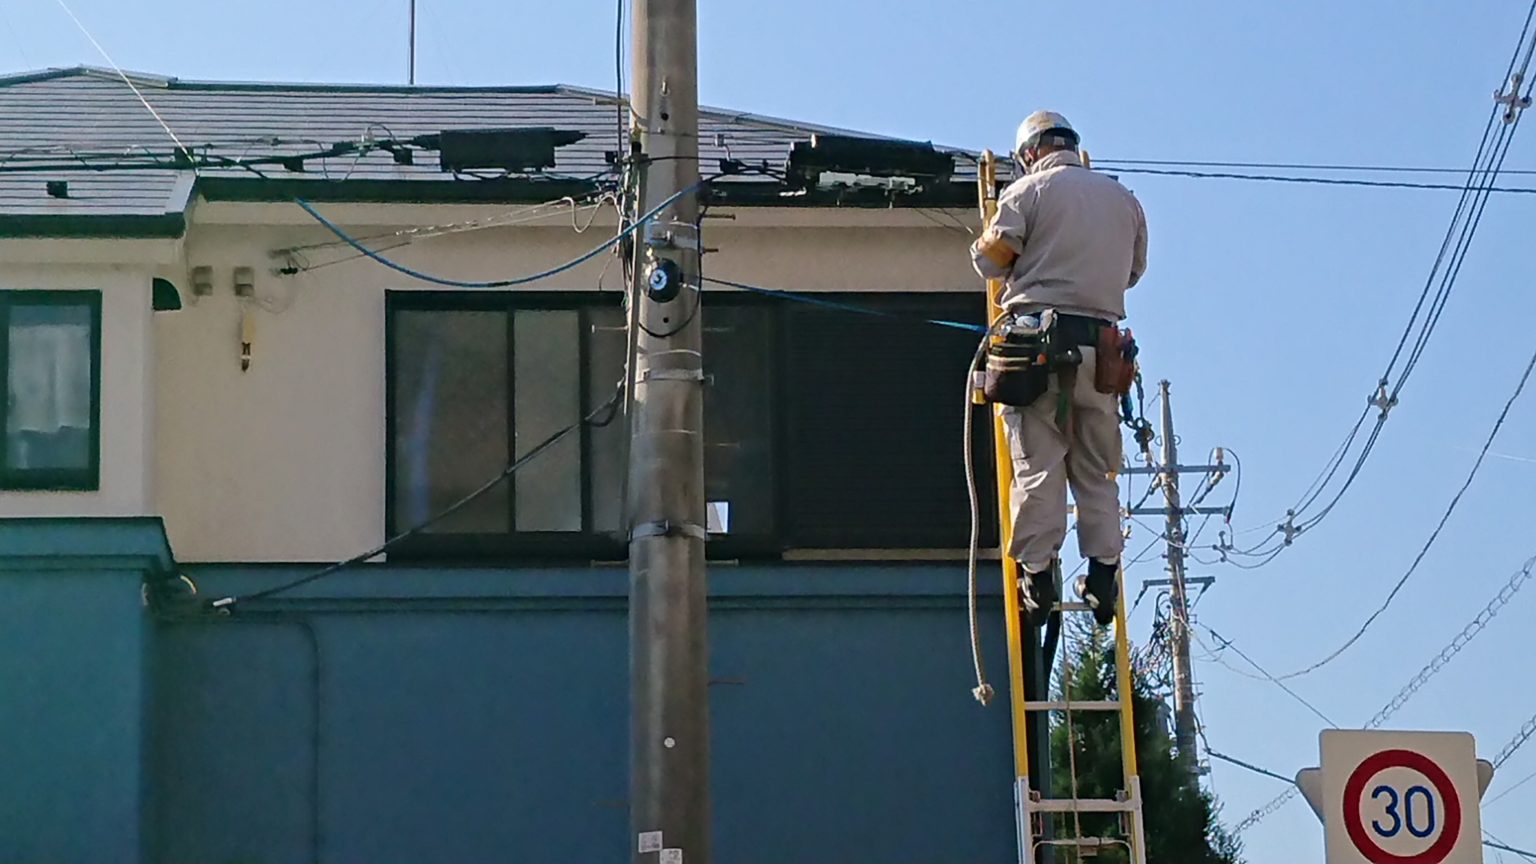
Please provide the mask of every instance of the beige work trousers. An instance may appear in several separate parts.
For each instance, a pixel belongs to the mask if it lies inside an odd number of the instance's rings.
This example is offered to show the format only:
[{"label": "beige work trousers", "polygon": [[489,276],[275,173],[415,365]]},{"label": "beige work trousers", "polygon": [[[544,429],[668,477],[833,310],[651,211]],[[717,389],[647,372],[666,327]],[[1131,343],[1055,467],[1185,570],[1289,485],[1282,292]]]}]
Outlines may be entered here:
[{"label": "beige work trousers", "polygon": [[1071,399],[1069,421],[1058,428],[1059,376],[1051,375],[1049,390],[1026,408],[1004,407],[1003,414],[1013,468],[1011,503],[1012,533],[1008,554],[1031,572],[1043,572],[1058,555],[1067,533],[1067,493],[1069,482],[1077,510],[1078,548],[1084,558],[1116,559],[1122,553],[1123,539],[1117,476],[1123,460],[1116,395],[1099,393],[1094,386],[1096,349],[1084,345]]}]

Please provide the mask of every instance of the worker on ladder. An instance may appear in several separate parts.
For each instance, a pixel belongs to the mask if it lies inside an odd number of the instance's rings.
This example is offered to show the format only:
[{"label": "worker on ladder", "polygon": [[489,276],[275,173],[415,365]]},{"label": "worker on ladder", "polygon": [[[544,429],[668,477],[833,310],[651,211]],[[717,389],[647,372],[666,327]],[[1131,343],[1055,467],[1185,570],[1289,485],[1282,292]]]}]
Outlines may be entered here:
[{"label": "worker on ladder", "polygon": [[1116,392],[1104,390],[1103,381],[1120,343],[1125,291],[1136,284],[1146,268],[1146,216],[1134,196],[1116,180],[1087,169],[1079,152],[1080,138],[1063,115],[1038,110],[1019,126],[1013,156],[1020,175],[999,198],[995,221],[971,246],[973,265],[982,277],[1004,282],[999,304],[1007,316],[1036,316],[1020,320],[1053,320],[1051,344],[1063,352],[1076,348],[1073,365],[1049,377],[1048,390],[1025,406],[1008,405],[1003,412],[1013,466],[1011,555],[1023,569],[1022,602],[1032,621],[1039,627],[1057,601],[1058,556],[1067,531],[1069,481],[1076,504],[1079,553],[1090,563],[1076,590],[1102,626],[1114,620],[1119,561],[1124,545],[1117,478],[1122,459]]}]

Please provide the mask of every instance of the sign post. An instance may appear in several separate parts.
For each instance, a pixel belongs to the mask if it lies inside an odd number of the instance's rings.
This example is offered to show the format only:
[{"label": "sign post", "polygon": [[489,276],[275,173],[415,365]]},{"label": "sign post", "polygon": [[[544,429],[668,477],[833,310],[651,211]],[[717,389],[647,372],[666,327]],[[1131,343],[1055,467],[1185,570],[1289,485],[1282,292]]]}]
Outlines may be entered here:
[{"label": "sign post", "polygon": [[1492,778],[1492,765],[1476,758],[1473,735],[1456,732],[1406,732],[1327,730],[1320,735],[1321,768],[1301,771],[1296,782],[1325,825],[1326,864],[1483,864],[1480,797]]}]

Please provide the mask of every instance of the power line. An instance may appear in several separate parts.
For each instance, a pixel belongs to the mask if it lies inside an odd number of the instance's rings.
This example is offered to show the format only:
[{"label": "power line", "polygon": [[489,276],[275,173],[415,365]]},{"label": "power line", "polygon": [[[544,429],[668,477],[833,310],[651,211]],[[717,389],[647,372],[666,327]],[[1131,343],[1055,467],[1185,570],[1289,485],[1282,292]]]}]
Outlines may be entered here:
[{"label": "power line", "polygon": [[1519,856],[1529,862],[1536,864],[1536,852],[1523,851],[1507,844],[1485,829],[1486,839],[1482,840],[1482,845],[1498,850],[1512,853]]},{"label": "power line", "polygon": [[1533,353],[1517,385],[1494,424],[1479,454],[1461,487],[1452,498],[1438,523],[1425,542],[1407,570],[1397,582],[1379,607],[1373,611],[1353,635],[1340,646],[1321,660],[1300,670],[1281,676],[1284,681],[1306,675],[1321,668],[1340,656],[1358,641],[1387,609],[1417,569],[1438,538],[1465,494],[1471,486],[1495,440],[1516,401],[1522,393],[1536,366],[1536,353]]},{"label": "power line", "polygon": [[1264,676],[1266,680],[1274,684],[1324,722],[1331,728],[1337,728],[1338,724],[1310,702],[1301,696],[1284,683],[1282,679],[1275,676],[1245,653],[1229,640],[1207,626],[1206,628],[1224,649],[1231,649],[1250,665]]},{"label": "power line", "polygon": [[1207,744],[1207,754],[1214,758],[1245,769],[1256,774],[1290,784],[1294,783],[1293,779],[1280,774],[1249,763],[1245,761],[1225,754],[1212,749]]},{"label": "power line", "polygon": [[[1529,580],[1536,565],[1536,555],[1525,561],[1521,569],[1516,572],[1477,616],[1397,693],[1363,728],[1370,729],[1379,728],[1399,710],[1477,636],[1481,633]],[[1294,790],[1288,790],[1254,811],[1233,830],[1240,833],[1283,807],[1296,794]]]},{"label": "power line", "polygon": [[81,32],[109,64],[181,151],[185,152],[186,148],[175,132],[99,42],[64,0],[55,0],[62,10],[67,14]]},{"label": "power line", "polygon": [[1510,741],[1492,761],[1496,769],[1500,768],[1536,734],[1536,716],[1526,722]]},{"label": "power line", "polygon": [[[1445,174],[1465,174],[1467,169],[1452,167],[1385,166],[1379,165],[1278,162],[1176,160],[1136,159],[1111,159],[1095,158],[1094,164],[1107,167],[1133,165],[1182,167],[1195,168],[1228,168],[1258,170],[1347,171],[1362,173]],[[1514,175],[1536,175],[1536,169],[1508,169],[1504,173]]]},{"label": "power line", "polygon": [[[1210,172],[1187,170],[1142,168],[1115,168],[1116,173],[1152,175],[1204,179],[1218,179],[1357,187],[1452,191],[1466,191],[1464,186],[1455,184],[1400,181],[1372,180],[1361,178],[1340,178]],[[1536,188],[1516,187],[1490,187],[1481,187],[1482,192],[1514,194],[1536,194]]]},{"label": "power line", "polygon": [[579,420],[553,433],[504,468],[501,472],[434,515],[387,540],[378,546],[344,561],[330,565],[300,578],[244,596],[232,595],[209,603],[212,609],[227,609],[241,603],[261,600],[293,590],[367,561],[394,548],[406,540],[416,536],[460,511],[508,479],[519,470],[583,426],[601,427],[610,424],[617,413],[619,398],[623,391],[620,386],[607,401]]},{"label": "power line", "polygon": [[826,299],[810,294],[763,287],[741,282],[705,276],[702,281],[709,283],[770,297],[817,306],[833,310],[876,317],[908,320],[947,328],[979,333],[988,333],[988,326],[967,322],[900,314],[875,308]]},{"label": "power line", "polygon": [[679,199],[708,182],[702,182],[673,194],[631,224],[621,228],[616,235],[578,257],[555,267],[530,275],[503,280],[475,281],[455,280],[431,275],[402,265],[367,247],[321,214],[307,201],[295,198],[295,202],[322,225],[358,252],[390,269],[429,283],[453,287],[480,289],[513,287],[543,280],[570,270],[608,251],[616,243],[633,233],[642,225],[652,220]]},{"label": "power line", "polygon": [[[1497,124],[1503,103],[1497,101],[1485,124],[1480,143],[1457,206],[1428,277],[1385,371],[1380,376],[1376,391],[1346,437],[1345,443],[1325,467],[1321,484],[1316,482],[1266,539],[1242,554],[1268,554],[1261,566],[1271,561],[1298,536],[1326,519],[1357,480],[1381,436],[1388,416],[1422,357],[1446,307],[1508,152],[1510,142],[1524,112],[1519,87],[1529,66],[1536,39],[1527,46],[1536,4],[1531,4],[1499,89],[1511,88],[1511,102],[1502,124]],[[1296,522],[1318,501],[1341,470],[1373,407],[1379,409],[1378,417],[1341,485],[1319,513]],[[1412,340],[1407,360],[1394,383],[1392,376]],[[1515,71],[1522,49],[1528,50],[1523,64]],[[1261,553],[1277,538],[1280,545]],[[1535,82],[1524,90],[1527,100]]]},{"label": "power line", "polygon": [[[1211,756],[1264,777],[1281,781],[1290,785],[1289,794],[1294,796],[1298,789],[1293,779],[1243,760],[1207,749]],[[1536,853],[1523,851],[1505,843],[1490,832],[1483,830],[1486,838],[1481,841],[1482,845],[1521,856],[1530,860],[1536,860],[1531,857]]]},{"label": "power line", "polygon": [[1536,771],[1533,771],[1512,785],[1506,788],[1497,795],[1483,802],[1482,806],[1485,808],[1507,796],[1531,781],[1536,778]]}]

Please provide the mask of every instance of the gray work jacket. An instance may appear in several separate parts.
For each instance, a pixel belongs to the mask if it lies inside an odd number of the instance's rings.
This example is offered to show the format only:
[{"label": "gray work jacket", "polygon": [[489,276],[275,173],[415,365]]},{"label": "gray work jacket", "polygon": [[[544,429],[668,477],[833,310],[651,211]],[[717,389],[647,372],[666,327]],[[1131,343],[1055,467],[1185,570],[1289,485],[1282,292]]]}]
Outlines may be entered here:
[{"label": "gray work jacket", "polygon": [[1137,283],[1146,267],[1147,232],[1144,211],[1134,196],[1116,180],[1083,167],[1076,152],[1058,151],[1041,158],[1027,175],[1011,184],[1000,197],[995,222],[970,248],[974,267],[983,278],[1004,280],[1001,304],[1029,310],[1051,307],[1061,312],[1089,316],[1117,322],[1125,317],[1124,292]]}]

